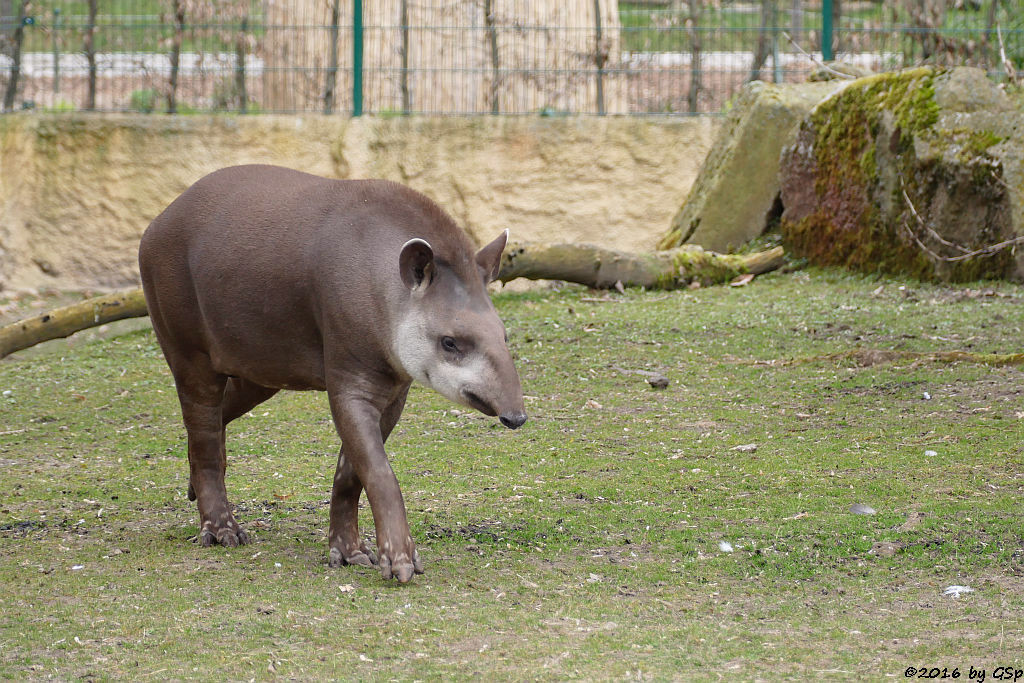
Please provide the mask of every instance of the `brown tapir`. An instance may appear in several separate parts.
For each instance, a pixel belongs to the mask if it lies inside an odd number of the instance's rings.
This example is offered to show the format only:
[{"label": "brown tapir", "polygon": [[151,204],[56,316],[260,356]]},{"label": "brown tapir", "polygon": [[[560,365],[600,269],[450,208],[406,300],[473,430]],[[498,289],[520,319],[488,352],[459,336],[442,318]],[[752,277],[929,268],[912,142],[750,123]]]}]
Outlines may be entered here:
[{"label": "brown tapir", "polygon": [[141,239],[139,260],[146,300],[156,334],[175,380],[188,437],[189,499],[198,501],[201,544],[244,545],[250,539],[233,517],[225,487],[225,426],[282,389],[327,390],[333,419],[342,442],[330,503],[329,564],[378,564],[378,558],[360,539],[357,523],[358,498],[365,487],[374,519],[381,574],[405,582],[423,569],[408,527],[403,498],[383,445],[402,413],[410,383],[415,379],[452,400],[498,418],[512,430],[526,422],[520,381],[507,346],[507,335],[485,288],[497,274],[508,231],[478,251],[454,221],[428,198],[402,185],[382,180],[332,180],[274,166],[252,165],[222,169],[197,181],[152,222]]}]

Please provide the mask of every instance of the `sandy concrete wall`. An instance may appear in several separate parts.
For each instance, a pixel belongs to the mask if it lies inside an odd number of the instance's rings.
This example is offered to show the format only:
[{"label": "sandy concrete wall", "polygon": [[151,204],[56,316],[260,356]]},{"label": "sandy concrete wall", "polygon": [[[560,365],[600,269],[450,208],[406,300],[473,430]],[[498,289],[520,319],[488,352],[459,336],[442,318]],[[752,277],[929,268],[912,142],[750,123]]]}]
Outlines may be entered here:
[{"label": "sandy concrete wall", "polygon": [[11,115],[0,118],[0,289],[125,287],[137,283],[136,249],[141,232],[160,211],[192,182],[216,168],[243,163],[275,163],[322,175],[344,178],[381,177],[403,182],[427,194],[447,210],[481,243],[508,227],[516,239],[543,241],[585,241],[626,250],[652,249],[691,186],[720,123],[711,119],[656,120],[623,118],[462,118],[218,117]]}]

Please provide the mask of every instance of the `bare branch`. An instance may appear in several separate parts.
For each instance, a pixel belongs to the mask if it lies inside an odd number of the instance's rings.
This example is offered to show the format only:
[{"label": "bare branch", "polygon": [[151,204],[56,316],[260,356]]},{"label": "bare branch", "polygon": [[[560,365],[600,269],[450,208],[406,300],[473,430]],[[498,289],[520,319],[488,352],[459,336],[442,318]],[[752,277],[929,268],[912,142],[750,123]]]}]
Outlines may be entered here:
[{"label": "bare branch", "polygon": [[997,23],[996,28],[998,41],[1000,48],[1000,55],[1003,67],[1006,72],[1008,80],[1013,84],[1017,85],[1017,76],[1012,64],[1006,55],[1004,42],[999,24]]},{"label": "bare branch", "polygon": [[843,79],[854,80],[858,77],[839,71],[830,67],[813,55],[807,52],[786,32],[782,31],[781,33],[801,54],[809,59],[819,67],[836,76]]},{"label": "bare branch", "polygon": [[970,250],[963,246],[946,240],[931,228],[918,213],[905,189],[902,177],[900,177],[901,191],[907,206],[919,225],[934,239],[943,245],[961,252],[961,254],[951,257],[942,256],[925,245],[914,231],[908,225],[904,226],[915,243],[932,258],[944,262],[957,262],[980,256],[990,256],[1006,248],[1012,247],[1018,244],[1024,244],[1024,235],[974,250]]}]

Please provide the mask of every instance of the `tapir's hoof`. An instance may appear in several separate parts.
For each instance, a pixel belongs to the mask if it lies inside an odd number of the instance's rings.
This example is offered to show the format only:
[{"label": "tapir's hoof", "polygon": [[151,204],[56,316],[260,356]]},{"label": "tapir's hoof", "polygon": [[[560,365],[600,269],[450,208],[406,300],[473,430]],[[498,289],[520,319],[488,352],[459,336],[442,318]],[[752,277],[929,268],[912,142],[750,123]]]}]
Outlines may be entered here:
[{"label": "tapir's hoof", "polygon": [[232,527],[223,527],[214,531],[211,525],[205,525],[199,536],[199,542],[201,546],[206,547],[219,544],[226,547],[235,547],[250,543],[250,538],[246,531],[235,523]]},{"label": "tapir's hoof", "polygon": [[343,554],[342,550],[336,547],[332,547],[329,552],[329,567],[336,568],[348,565],[354,565],[370,567],[377,565],[378,561],[376,555],[370,550],[363,545],[359,550],[353,552],[346,556]]},{"label": "tapir's hoof", "polygon": [[380,559],[380,566],[382,578],[386,580],[394,578],[400,583],[406,583],[411,580],[414,574],[424,574],[423,567],[418,555],[418,552],[414,551],[411,562],[407,553],[401,553],[393,560],[385,555],[382,555]]}]

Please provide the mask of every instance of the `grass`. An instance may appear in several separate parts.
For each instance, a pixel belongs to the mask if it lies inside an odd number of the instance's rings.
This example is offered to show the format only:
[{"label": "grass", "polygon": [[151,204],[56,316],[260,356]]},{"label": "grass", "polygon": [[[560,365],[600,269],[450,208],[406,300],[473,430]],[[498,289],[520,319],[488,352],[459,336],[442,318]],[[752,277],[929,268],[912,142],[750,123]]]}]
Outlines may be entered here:
[{"label": "grass", "polygon": [[[580,288],[496,296],[524,382],[531,421],[514,433],[416,387],[389,447],[427,573],[405,586],[383,582],[373,569],[326,567],[327,499],[337,445],[323,394],[290,392],[272,399],[229,428],[228,491],[256,543],[235,549],[197,547],[195,508],[186,498],[187,464],[173,385],[150,331],[142,329],[91,343],[55,346],[0,362],[0,678],[251,679],[623,678],[805,678],[827,672],[842,678],[903,677],[906,667],[986,668],[1024,665],[1024,517],[1024,369],[961,363],[883,363],[865,366],[821,357],[854,348],[1001,353],[1020,350],[1024,287],[1002,284],[951,287],[812,270],[760,277],[747,287],[665,293],[596,294]],[[672,379],[668,390],[655,391],[634,370],[657,370]],[[950,584],[974,588],[957,599],[942,594]],[[858,502],[878,511],[873,516],[850,513]],[[363,530],[373,535],[368,509],[363,510]]]}]

